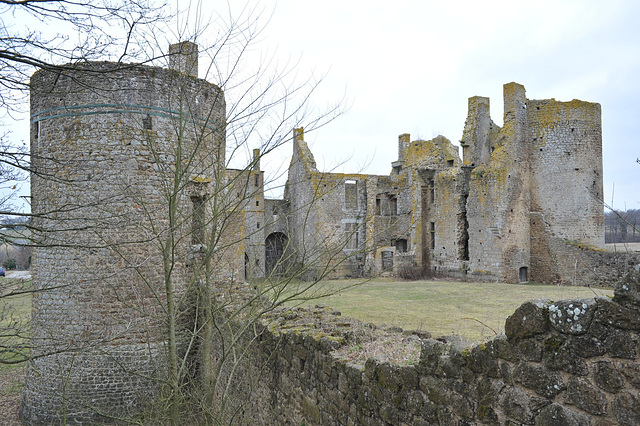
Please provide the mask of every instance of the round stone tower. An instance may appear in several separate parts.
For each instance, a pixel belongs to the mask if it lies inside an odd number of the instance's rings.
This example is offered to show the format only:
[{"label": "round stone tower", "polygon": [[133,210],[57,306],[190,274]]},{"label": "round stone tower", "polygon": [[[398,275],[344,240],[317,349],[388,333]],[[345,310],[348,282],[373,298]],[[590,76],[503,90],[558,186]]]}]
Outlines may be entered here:
[{"label": "round stone tower", "polygon": [[220,88],[194,76],[197,71],[197,45],[188,42],[170,46],[170,68],[97,62],[38,71],[31,79],[31,143],[32,165],[31,189],[36,245],[33,251],[32,282],[39,291],[33,295],[32,356],[24,391],[22,417],[28,424],[96,423],[110,416],[127,417],[153,398],[166,371],[167,277],[180,296],[189,284],[187,262],[194,222],[190,216],[194,205],[188,191],[191,182],[210,182],[224,167],[225,100]]},{"label": "round stone tower", "polygon": [[562,102],[551,99],[528,101],[528,141],[531,151],[531,170],[532,186],[531,197],[532,211],[541,213],[548,224],[550,233],[560,238],[599,247],[604,247],[604,218],[601,109],[599,104],[575,100],[568,102]]}]

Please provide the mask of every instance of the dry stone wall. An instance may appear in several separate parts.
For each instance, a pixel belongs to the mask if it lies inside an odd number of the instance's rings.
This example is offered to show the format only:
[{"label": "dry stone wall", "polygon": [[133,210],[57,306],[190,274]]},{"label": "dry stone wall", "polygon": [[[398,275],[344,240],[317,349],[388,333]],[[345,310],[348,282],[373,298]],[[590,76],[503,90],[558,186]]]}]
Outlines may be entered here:
[{"label": "dry stone wall", "polygon": [[[295,309],[279,313],[268,323],[259,326],[249,357],[234,385],[239,402],[243,397],[252,398],[243,408],[244,420],[262,424],[351,425],[515,424],[534,425],[634,425],[640,422],[640,268],[636,268],[618,283],[613,299],[605,298],[560,301],[536,300],[526,302],[507,319],[504,336],[474,347],[462,348],[443,339],[422,339],[420,358],[412,365],[396,365],[371,358],[362,365],[350,364],[337,358],[334,351],[345,345],[354,344],[355,331],[374,327],[355,323],[326,308]],[[397,341],[416,340],[416,336],[405,336]]]}]

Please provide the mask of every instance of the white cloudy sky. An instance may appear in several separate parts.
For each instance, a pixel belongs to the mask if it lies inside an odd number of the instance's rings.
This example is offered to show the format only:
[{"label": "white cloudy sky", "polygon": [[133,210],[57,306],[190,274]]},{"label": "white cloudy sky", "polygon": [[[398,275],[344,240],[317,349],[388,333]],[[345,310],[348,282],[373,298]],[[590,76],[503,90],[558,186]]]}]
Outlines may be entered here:
[{"label": "white cloudy sky", "polygon": [[605,199],[617,208],[640,208],[640,165],[634,161],[640,156],[640,28],[640,2],[620,0],[594,1],[583,0],[493,1],[375,1],[335,0],[313,1],[279,0],[265,2],[274,12],[259,45],[260,49],[278,52],[284,58],[301,58],[300,69],[319,74],[328,71],[323,89],[313,101],[320,106],[341,99],[345,92],[350,106],[347,113],[326,127],[306,136],[319,165],[328,169],[348,158],[341,170],[386,174],[397,155],[397,135],[407,132],[415,138],[429,139],[441,133],[457,144],[462,134],[468,98],[475,95],[490,97],[492,119],[502,125],[502,85],[513,80],[524,85],[530,99],[585,100],[602,104]]},{"label": "white cloudy sky", "polygon": [[[325,170],[389,174],[391,162],[397,158],[397,136],[409,132],[413,139],[429,139],[441,133],[457,145],[462,134],[469,96],[490,96],[492,119],[502,125],[502,85],[513,80],[524,85],[530,99],[583,100],[602,104],[605,201],[619,209],[640,208],[640,164],[635,163],[640,154],[640,9],[640,2],[629,0],[442,1],[312,0],[264,0],[261,4],[270,20],[251,53],[258,56],[276,54],[281,62],[294,61],[301,77],[327,74],[321,89],[311,101],[320,109],[345,97],[350,110],[332,123],[306,136],[319,166]],[[212,13],[223,13],[229,6],[237,12],[245,3],[225,0],[205,0],[200,17],[206,20]],[[27,139],[28,125],[26,118],[13,127],[17,140]],[[169,30],[158,43],[176,42]],[[185,8],[184,0],[178,0],[179,7]]]}]

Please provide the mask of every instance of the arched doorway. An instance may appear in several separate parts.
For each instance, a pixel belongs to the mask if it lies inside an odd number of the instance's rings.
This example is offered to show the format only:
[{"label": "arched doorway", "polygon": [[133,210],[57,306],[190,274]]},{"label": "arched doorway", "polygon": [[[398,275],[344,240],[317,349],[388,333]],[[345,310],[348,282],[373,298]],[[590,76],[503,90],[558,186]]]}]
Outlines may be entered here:
[{"label": "arched doorway", "polygon": [[265,266],[267,275],[274,274],[281,274],[287,271],[286,270],[284,254],[288,244],[288,237],[283,233],[279,232],[275,232],[268,235],[265,241]]},{"label": "arched doorway", "polygon": [[528,282],[528,268],[525,266],[519,268],[519,281],[520,283],[524,283]]}]

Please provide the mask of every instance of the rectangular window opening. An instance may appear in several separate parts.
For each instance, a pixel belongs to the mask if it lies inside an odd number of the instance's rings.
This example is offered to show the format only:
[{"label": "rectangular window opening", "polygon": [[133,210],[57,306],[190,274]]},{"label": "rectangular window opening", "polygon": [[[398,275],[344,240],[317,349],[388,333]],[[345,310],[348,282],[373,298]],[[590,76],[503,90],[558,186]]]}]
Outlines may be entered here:
[{"label": "rectangular window opening", "polygon": [[143,128],[146,130],[152,130],[153,125],[152,124],[152,117],[149,115],[147,115],[147,116],[143,118]]},{"label": "rectangular window opening", "polygon": [[390,215],[397,215],[397,198],[394,196],[393,195],[390,199]]},{"label": "rectangular window opening", "polygon": [[345,209],[352,210],[358,210],[358,201],[357,180],[346,180],[344,185],[345,193]]},{"label": "rectangular window opening", "polygon": [[357,223],[345,223],[345,249],[349,250],[353,250],[357,249],[359,244],[358,235],[358,228]]}]

